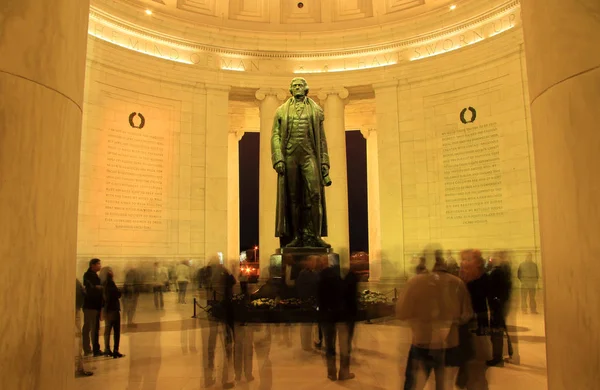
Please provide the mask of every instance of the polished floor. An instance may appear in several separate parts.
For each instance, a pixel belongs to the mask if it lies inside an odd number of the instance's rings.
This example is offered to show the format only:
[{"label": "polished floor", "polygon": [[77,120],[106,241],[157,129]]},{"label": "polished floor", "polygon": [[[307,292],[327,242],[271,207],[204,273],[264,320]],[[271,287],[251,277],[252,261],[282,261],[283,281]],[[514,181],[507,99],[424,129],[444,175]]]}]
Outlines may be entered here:
[{"label": "polished floor", "polygon": [[[93,377],[76,379],[77,389],[86,390],[138,390],[191,390],[204,388],[203,347],[208,336],[209,322],[201,310],[198,319],[192,319],[193,308],[191,294],[187,304],[176,304],[176,293],[165,293],[165,311],[155,310],[151,293],[140,297],[136,317],[137,329],[124,329],[120,351],[127,356],[121,359],[101,358],[85,358],[86,369],[94,372]],[[322,354],[318,351],[307,352],[301,349],[299,326],[271,326],[272,334],[269,355],[255,353],[253,359],[253,381],[247,383],[244,379],[234,384],[237,389],[332,389],[339,388],[373,390],[401,389],[404,381],[404,372],[411,332],[394,319],[370,324],[361,323],[357,325],[351,370],[356,374],[356,378],[350,381],[332,382],[327,379]],[[510,363],[501,368],[492,368],[487,371],[489,389],[532,390],[547,389],[544,326],[543,315],[524,314],[519,313],[510,317],[509,324],[515,348],[515,355],[520,357],[519,364]],[[223,348],[217,343],[214,374],[217,382],[211,388],[222,388],[221,382],[223,362]],[[482,338],[482,342],[487,349],[487,338]],[[432,379],[426,388],[434,388]],[[270,361],[268,368],[264,361]],[[230,374],[233,379],[233,366]]]}]

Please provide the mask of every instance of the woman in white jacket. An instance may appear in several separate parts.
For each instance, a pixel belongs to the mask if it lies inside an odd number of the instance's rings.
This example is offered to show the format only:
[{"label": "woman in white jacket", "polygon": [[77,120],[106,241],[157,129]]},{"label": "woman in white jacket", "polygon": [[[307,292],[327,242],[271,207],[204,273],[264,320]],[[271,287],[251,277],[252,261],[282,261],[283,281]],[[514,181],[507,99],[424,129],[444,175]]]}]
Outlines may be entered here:
[{"label": "woman in white jacket", "polygon": [[186,294],[187,286],[190,281],[190,267],[187,260],[180,263],[176,268],[176,279],[178,286],[178,303],[185,304],[185,298]]}]

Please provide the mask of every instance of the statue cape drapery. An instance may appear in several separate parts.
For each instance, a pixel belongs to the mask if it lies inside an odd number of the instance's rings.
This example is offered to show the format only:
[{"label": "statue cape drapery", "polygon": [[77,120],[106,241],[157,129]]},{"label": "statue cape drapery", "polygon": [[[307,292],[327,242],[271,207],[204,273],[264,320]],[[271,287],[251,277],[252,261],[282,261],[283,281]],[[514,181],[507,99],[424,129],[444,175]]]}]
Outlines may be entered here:
[{"label": "statue cape drapery", "polygon": [[[294,104],[294,98],[292,97],[277,109],[274,121],[271,140],[272,150],[272,162],[274,166],[279,161],[284,161],[286,143],[288,136],[288,127],[290,106]],[[282,238],[290,237],[293,235],[291,229],[291,208],[288,207],[286,175],[281,175],[277,174],[277,193],[276,216],[275,236]],[[322,150],[322,140],[326,146],[323,122],[324,117],[322,109],[311,99],[307,97],[308,104],[307,106],[311,124],[311,135],[319,169],[323,163],[329,166],[327,150]],[[322,213],[321,236],[326,237],[328,232],[325,194],[322,175],[321,177],[321,201]]]}]

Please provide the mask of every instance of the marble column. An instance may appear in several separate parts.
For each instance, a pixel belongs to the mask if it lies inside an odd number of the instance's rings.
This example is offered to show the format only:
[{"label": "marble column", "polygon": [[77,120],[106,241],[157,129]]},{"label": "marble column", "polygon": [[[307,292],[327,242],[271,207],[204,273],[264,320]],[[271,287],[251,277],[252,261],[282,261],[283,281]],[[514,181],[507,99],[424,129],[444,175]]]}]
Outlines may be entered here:
[{"label": "marble column", "polygon": [[382,281],[396,282],[399,278],[405,278],[404,259],[404,246],[402,208],[402,183],[399,136],[398,85],[397,80],[373,85],[375,93],[377,130],[377,150],[379,170],[379,196],[380,208],[385,211],[380,215],[380,225]]},{"label": "marble column", "polygon": [[238,259],[240,251],[240,221],[239,176],[239,143],[244,134],[244,129],[231,129],[228,135],[228,203],[227,208],[228,222],[228,251],[230,259]]},{"label": "marble column", "polygon": [[345,100],[349,95],[348,90],[341,87],[335,88],[326,88],[319,91],[318,96],[323,106],[325,119],[324,124],[330,161],[330,177],[333,184],[325,189],[328,224],[328,236],[326,240],[330,243],[335,252],[339,254],[342,268],[349,268],[349,231],[348,208],[347,166],[346,157],[345,120]]},{"label": "marble column", "polygon": [[361,133],[366,140],[367,146],[367,167],[368,213],[369,255],[369,282],[379,282],[382,274],[381,263],[381,246],[380,223],[380,204],[379,181],[379,165],[378,156],[377,133],[376,128],[362,128]]},{"label": "marble column", "polygon": [[537,178],[545,299],[546,337],[548,389],[597,389],[600,378],[598,371],[600,359],[600,295],[597,287],[600,280],[600,264],[596,259],[600,250],[600,210],[597,203],[600,198],[600,181],[597,176],[600,169],[600,134],[598,130],[600,121],[600,52],[597,47],[600,40],[600,3],[594,0],[574,1],[544,0],[530,0],[521,3],[525,43]]},{"label": "marble column", "polygon": [[85,0],[67,0],[48,2],[21,0],[2,3],[0,51],[0,248],[3,278],[0,284],[1,310],[4,315],[0,325],[0,388],[19,390],[73,389],[74,385],[74,301],[79,173],[82,111],[89,2]]},{"label": "marble column", "polygon": [[271,136],[274,117],[276,110],[284,99],[289,96],[289,92],[281,89],[275,89],[263,88],[256,91],[255,96],[260,103],[259,107],[260,111],[260,138],[259,175],[259,256],[261,279],[268,278],[268,272],[270,257],[279,246],[279,239],[275,237],[275,225],[277,190],[277,175],[273,168],[271,157]]},{"label": "marble column", "polygon": [[229,252],[228,239],[230,233],[228,229],[228,203],[229,193],[228,172],[229,168],[228,163],[229,129],[228,100],[230,87],[216,84],[205,84],[206,96],[206,114],[205,151],[206,155],[205,172],[205,192],[204,201],[205,223],[205,255],[207,259],[219,253],[223,254],[226,263],[239,254]]}]

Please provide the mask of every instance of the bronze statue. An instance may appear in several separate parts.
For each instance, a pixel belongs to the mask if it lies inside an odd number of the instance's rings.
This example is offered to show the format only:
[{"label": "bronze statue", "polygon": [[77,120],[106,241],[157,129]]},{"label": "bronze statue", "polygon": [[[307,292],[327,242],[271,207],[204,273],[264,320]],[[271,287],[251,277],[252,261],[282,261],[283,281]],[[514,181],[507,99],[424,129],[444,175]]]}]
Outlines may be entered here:
[{"label": "bronze statue", "polygon": [[324,115],[322,108],[307,96],[309,89],[305,78],[293,78],[290,88],[291,97],[276,110],[271,139],[272,163],[278,174],[278,184],[276,218],[276,237],[279,237],[282,247],[312,247],[327,248],[331,246],[320,237],[327,236],[327,225],[324,188],[332,183],[329,177],[329,159],[325,134],[323,126]]}]

